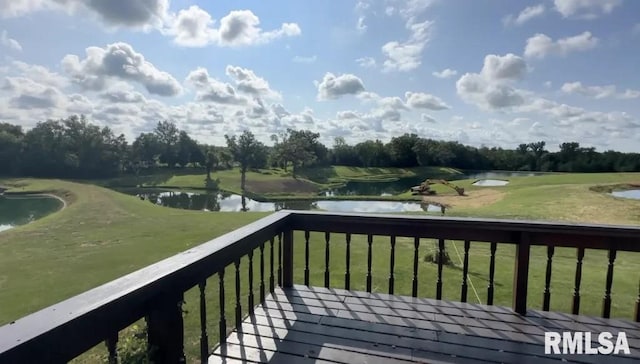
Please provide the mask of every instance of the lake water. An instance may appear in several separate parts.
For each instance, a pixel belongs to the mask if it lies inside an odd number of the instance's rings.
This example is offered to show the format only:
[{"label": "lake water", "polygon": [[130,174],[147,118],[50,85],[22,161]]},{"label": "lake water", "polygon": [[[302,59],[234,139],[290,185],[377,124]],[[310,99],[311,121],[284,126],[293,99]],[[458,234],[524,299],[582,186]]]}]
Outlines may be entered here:
[{"label": "lake water", "polygon": [[[395,181],[387,182],[347,182],[344,186],[326,192],[326,196],[343,196],[372,195],[376,196],[387,195],[395,195],[407,192],[413,186],[419,185],[427,178],[438,179],[434,177],[422,176],[415,177],[401,178]],[[447,180],[451,181],[467,179],[507,179],[513,177],[528,177],[544,175],[546,173],[523,171],[481,171],[477,172],[467,171],[466,173],[451,177],[447,177]]]},{"label": "lake water", "polygon": [[640,200],[640,189],[635,189],[633,190],[619,191],[615,191],[611,192],[612,195],[616,197],[627,198],[632,199],[636,199]]},{"label": "lake water", "polygon": [[300,200],[269,202],[260,202],[238,195],[213,192],[194,193],[190,192],[129,189],[120,189],[119,191],[137,196],[152,203],[173,208],[207,211],[256,211],[261,212],[276,211],[284,209],[297,210],[320,210],[336,212],[376,212],[380,213],[409,212],[441,212],[440,207],[432,204],[426,204],[418,202],[378,201],[346,200],[320,200],[314,201]]},{"label": "lake water", "polygon": [[10,229],[16,226],[27,224],[33,221],[43,217],[58,210],[62,207],[63,203],[59,200],[55,198],[40,196],[6,196],[0,196],[0,232]]}]

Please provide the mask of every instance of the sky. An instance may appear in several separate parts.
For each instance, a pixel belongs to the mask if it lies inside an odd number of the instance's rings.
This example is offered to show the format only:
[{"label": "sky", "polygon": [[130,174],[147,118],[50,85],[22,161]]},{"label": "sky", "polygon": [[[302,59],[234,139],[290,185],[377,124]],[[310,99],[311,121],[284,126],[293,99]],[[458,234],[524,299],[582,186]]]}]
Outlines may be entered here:
[{"label": "sky", "polygon": [[268,145],[272,136],[289,128],[319,131],[322,141],[330,146],[338,136],[353,144],[368,139],[386,140],[410,132],[426,138],[458,141],[469,145],[513,148],[519,144],[543,140],[553,152],[561,142],[576,141],[584,146],[640,153],[640,0],[547,0],[525,1],[476,0],[241,1],[139,0],[0,0],[0,120],[30,128],[38,122],[83,113],[93,122],[125,134],[130,141],[143,132],[151,131],[159,120],[171,120],[201,143],[224,144],[224,135],[249,130]]}]

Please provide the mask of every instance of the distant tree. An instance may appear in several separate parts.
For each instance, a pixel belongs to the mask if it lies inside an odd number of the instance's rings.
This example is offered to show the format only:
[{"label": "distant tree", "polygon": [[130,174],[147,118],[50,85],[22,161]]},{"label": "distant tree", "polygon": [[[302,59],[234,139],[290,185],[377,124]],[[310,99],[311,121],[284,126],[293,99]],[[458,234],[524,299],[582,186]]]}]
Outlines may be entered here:
[{"label": "distant tree", "polygon": [[418,165],[416,154],[414,151],[414,147],[419,138],[416,134],[405,134],[398,137],[393,137],[387,145],[392,165],[396,167],[414,167]]},{"label": "distant tree", "polygon": [[321,153],[323,158],[326,154],[326,148],[320,144],[319,139],[320,134],[312,132],[308,130],[301,130],[287,129],[287,131],[281,135],[279,140],[274,146],[276,153],[284,155],[287,163],[292,162],[292,172],[294,179],[299,169],[310,166],[318,161],[318,153]]},{"label": "distant tree", "polygon": [[247,130],[245,130],[238,138],[225,135],[227,146],[235,161],[240,165],[241,181],[241,190],[245,192],[246,180],[246,172],[251,168],[258,168],[262,166],[266,163],[266,157],[265,146],[255,138],[254,134]]},{"label": "distant tree", "polygon": [[176,163],[182,167],[184,167],[188,164],[198,161],[202,162],[204,158],[201,158],[202,153],[196,141],[192,139],[185,131],[180,131],[178,137],[176,148]]},{"label": "distant tree", "polygon": [[24,136],[24,134],[21,127],[19,126],[6,123],[0,123],[0,175],[11,175],[19,173],[20,157]]},{"label": "distant tree", "polygon": [[178,145],[180,136],[180,132],[175,123],[167,121],[160,121],[157,125],[154,131],[162,148],[162,152],[160,154],[159,159],[161,163],[166,163],[169,167],[173,167],[178,161]]},{"label": "distant tree", "polygon": [[163,150],[162,145],[158,137],[155,133],[141,133],[134,141],[132,145],[132,155],[134,159],[134,163],[139,163],[145,165],[146,167],[150,166],[154,166],[159,159],[159,157]]}]

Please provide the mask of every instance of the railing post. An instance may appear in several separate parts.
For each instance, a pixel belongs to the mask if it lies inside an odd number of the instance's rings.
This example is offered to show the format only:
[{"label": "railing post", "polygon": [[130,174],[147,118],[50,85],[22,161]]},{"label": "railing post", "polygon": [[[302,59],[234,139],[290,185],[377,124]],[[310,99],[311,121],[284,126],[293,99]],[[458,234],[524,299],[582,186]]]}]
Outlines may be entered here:
[{"label": "railing post", "polygon": [[148,333],[148,349],[151,362],[158,364],[171,363],[185,363],[186,359],[184,355],[184,331],[182,311],[183,293],[177,295],[165,296],[153,301],[154,305],[146,318]]},{"label": "railing post", "polygon": [[282,263],[283,287],[293,287],[293,230],[285,230],[283,233],[283,246]]},{"label": "railing post", "polygon": [[513,310],[521,315],[525,315],[527,310],[527,300],[528,278],[529,269],[530,247],[530,235],[526,232],[522,232],[520,235],[519,242],[516,246],[515,255],[514,277],[513,284]]}]

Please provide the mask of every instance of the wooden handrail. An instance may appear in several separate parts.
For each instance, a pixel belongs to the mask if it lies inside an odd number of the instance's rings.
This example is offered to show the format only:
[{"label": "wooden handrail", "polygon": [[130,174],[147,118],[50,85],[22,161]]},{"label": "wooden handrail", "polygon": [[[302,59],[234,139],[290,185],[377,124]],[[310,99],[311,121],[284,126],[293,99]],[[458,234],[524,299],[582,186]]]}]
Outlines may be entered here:
[{"label": "wooden handrail", "polygon": [[179,295],[198,284],[205,278],[211,276],[265,241],[277,235],[285,229],[289,216],[289,212],[278,212],[200,245],[115,280],[0,327],[0,362],[66,362],[95,346],[108,337],[148,314],[156,299],[172,293]]},{"label": "wooden handrail", "polygon": [[[161,352],[175,360],[181,360],[182,343],[168,344],[171,340],[182,337],[180,305],[184,292],[195,286],[200,286],[201,312],[206,312],[204,290],[206,279],[216,274],[219,278],[221,307],[224,313],[224,268],[232,264],[236,267],[234,273],[225,277],[240,285],[240,259],[246,255],[260,260],[260,300],[264,299],[265,281],[265,242],[269,242],[269,288],[272,292],[277,274],[277,283],[288,288],[294,284],[294,249],[307,249],[305,241],[294,241],[294,231],[323,232],[325,245],[325,285],[329,285],[329,250],[331,233],[346,233],[345,239],[332,239],[331,243],[350,246],[351,234],[367,235],[367,291],[371,290],[373,236],[390,236],[389,292],[393,292],[395,262],[393,253],[397,236],[414,238],[413,296],[417,295],[417,256],[421,237],[439,240],[438,265],[442,265],[444,240],[465,240],[465,275],[468,270],[468,242],[491,242],[493,256],[496,243],[515,245],[513,300],[513,310],[526,315],[530,247],[535,246],[579,248],[577,268],[581,268],[584,249],[606,250],[610,253],[603,315],[609,316],[611,301],[611,281],[614,268],[615,252],[640,252],[640,227],[485,219],[421,216],[315,212],[282,210],[220,237],[27,316],[0,328],[0,362],[66,362],[106,339],[109,354],[116,352],[117,332],[143,317],[150,319],[148,326],[154,333],[149,335],[150,342],[163,346]],[[577,270],[574,294],[574,314],[579,312],[580,270]],[[201,333],[202,356],[205,357],[208,343],[205,316]],[[350,286],[350,255],[346,254],[345,288]],[[236,322],[242,312],[241,297],[234,291],[236,299]],[[226,332],[226,321],[223,315],[220,319],[220,333],[222,341]],[[165,337],[157,333],[177,330],[176,337]],[[466,282],[463,278],[461,300],[466,301]],[[545,300],[548,300],[550,277],[546,277]],[[277,272],[274,272],[274,253],[277,249]],[[493,297],[493,283],[490,279],[488,290]],[[252,306],[254,298],[251,292],[247,302]],[[546,262],[551,265],[552,250]],[[640,320],[640,313],[635,313],[636,320]],[[252,255],[257,248],[260,255]],[[172,317],[165,322],[160,322],[166,317]],[[439,272],[439,284],[443,283]]]}]

